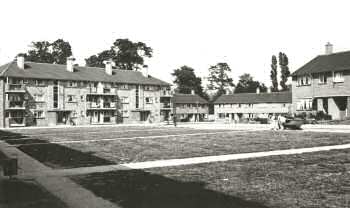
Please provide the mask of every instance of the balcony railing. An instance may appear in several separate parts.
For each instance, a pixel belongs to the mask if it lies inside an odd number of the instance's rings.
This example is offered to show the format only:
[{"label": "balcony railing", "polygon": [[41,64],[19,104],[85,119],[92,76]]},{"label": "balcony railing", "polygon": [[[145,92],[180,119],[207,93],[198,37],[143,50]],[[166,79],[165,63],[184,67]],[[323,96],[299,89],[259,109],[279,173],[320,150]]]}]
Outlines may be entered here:
[{"label": "balcony railing", "polygon": [[21,93],[25,93],[25,85],[21,84],[6,84],[5,90],[7,91],[5,92],[14,92]]},{"label": "balcony railing", "polygon": [[12,117],[7,119],[9,119],[9,126],[12,127],[18,127],[25,126],[25,119],[27,118],[23,117]]},{"label": "balcony railing", "polygon": [[89,94],[104,95],[115,95],[116,93],[114,88],[103,88],[91,87],[90,90]]},{"label": "balcony railing", "polygon": [[170,109],[171,107],[170,103],[161,103],[161,108],[166,109]]},{"label": "balcony railing", "polygon": [[88,102],[87,104],[87,108],[90,109],[115,109],[116,107],[116,103],[114,102],[108,102],[100,103],[92,102]]},{"label": "balcony railing", "polygon": [[6,109],[23,109],[24,111],[26,103],[25,101],[7,101],[6,104]]}]

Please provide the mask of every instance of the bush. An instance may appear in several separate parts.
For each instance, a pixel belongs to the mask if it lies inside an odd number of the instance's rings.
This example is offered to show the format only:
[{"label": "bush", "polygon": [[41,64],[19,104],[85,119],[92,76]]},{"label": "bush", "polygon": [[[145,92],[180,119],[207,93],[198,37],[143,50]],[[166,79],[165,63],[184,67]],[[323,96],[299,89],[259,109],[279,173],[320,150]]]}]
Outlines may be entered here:
[{"label": "bush", "polygon": [[332,120],[332,116],[328,114],[326,114],[322,111],[318,111],[316,114],[315,118],[317,119],[315,120]]}]

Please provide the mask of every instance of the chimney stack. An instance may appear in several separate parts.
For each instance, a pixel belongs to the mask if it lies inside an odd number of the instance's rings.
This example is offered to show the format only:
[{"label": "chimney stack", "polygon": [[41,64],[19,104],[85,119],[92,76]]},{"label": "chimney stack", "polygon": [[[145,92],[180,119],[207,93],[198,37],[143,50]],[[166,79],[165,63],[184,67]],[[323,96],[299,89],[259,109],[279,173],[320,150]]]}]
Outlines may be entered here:
[{"label": "chimney stack", "polygon": [[111,75],[112,75],[112,61],[110,60],[106,61],[105,62],[105,70],[106,74]]},{"label": "chimney stack", "polygon": [[191,94],[194,95],[195,95],[195,91],[193,90],[191,90]]},{"label": "chimney stack", "polygon": [[149,74],[148,71],[148,67],[146,67],[141,70],[141,71],[143,75],[144,76],[148,78]]},{"label": "chimney stack", "polygon": [[267,89],[267,93],[271,93],[271,87],[268,87]]},{"label": "chimney stack", "polygon": [[325,46],[325,54],[328,55],[333,53],[333,46],[329,41]]},{"label": "chimney stack", "polygon": [[257,87],[256,92],[256,94],[260,94],[260,89],[261,88]]},{"label": "chimney stack", "polygon": [[225,92],[226,95],[229,95],[230,94],[230,90],[228,89],[226,89]]},{"label": "chimney stack", "polygon": [[23,55],[18,55],[17,58],[17,65],[20,69],[24,69],[24,65],[25,59]]},{"label": "chimney stack", "polygon": [[74,72],[74,64],[75,58],[72,56],[71,56],[67,58],[66,69],[66,70],[70,72]]}]

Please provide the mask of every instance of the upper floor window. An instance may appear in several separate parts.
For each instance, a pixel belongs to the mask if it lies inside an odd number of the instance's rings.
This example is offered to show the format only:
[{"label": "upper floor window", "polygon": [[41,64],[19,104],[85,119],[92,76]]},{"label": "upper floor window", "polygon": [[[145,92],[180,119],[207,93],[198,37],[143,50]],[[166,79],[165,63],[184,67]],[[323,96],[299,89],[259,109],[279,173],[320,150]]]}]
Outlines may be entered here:
[{"label": "upper floor window", "polygon": [[44,102],[45,101],[44,98],[43,94],[34,94],[34,98],[35,102]]},{"label": "upper floor window", "polygon": [[311,85],[311,77],[309,76],[300,76],[302,77],[298,77],[297,80],[297,86],[304,86]]},{"label": "upper floor window", "polygon": [[145,100],[146,100],[146,104],[152,104],[153,102],[153,98],[151,97],[146,97]]},{"label": "upper floor window", "polygon": [[326,74],[319,74],[319,84],[326,84],[327,82],[327,78]]},{"label": "upper floor window", "polygon": [[129,88],[128,84],[121,84],[123,85],[119,85],[119,89],[121,89],[125,90],[129,89]]},{"label": "upper floor window", "polygon": [[67,85],[69,87],[77,87],[78,85],[78,83],[74,81],[69,81]]},{"label": "upper floor window", "polygon": [[45,84],[45,80],[36,80],[36,82],[35,82],[37,86],[44,86]]},{"label": "upper floor window", "polygon": [[129,103],[129,97],[121,97],[121,103]]},{"label": "upper floor window", "polygon": [[67,98],[68,98],[68,102],[76,102],[75,97],[74,95],[68,95]]},{"label": "upper floor window", "polygon": [[344,82],[344,79],[343,72],[334,72],[333,78],[333,82]]}]

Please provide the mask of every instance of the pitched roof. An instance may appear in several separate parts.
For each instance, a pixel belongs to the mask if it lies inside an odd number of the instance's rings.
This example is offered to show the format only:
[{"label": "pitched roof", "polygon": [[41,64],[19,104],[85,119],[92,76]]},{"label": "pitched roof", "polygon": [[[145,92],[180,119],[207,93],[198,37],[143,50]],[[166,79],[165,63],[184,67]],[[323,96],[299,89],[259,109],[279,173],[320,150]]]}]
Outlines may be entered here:
[{"label": "pitched roof", "polygon": [[208,101],[196,94],[186,94],[176,93],[178,94],[174,94],[172,98],[172,102],[183,104],[199,103],[200,104],[208,104]]},{"label": "pitched roof", "polygon": [[292,93],[289,91],[285,92],[281,92],[265,93],[255,94],[257,93],[243,93],[231,94],[227,95],[225,94],[220,96],[214,103],[217,104],[245,104],[266,103],[292,103]]},{"label": "pitched roof", "polygon": [[11,62],[0,67],[0,77],[10,77],[27,78],[44,79],[67,80],[90,81],[113,82],[131,84],[137,84],[169,86],[170,84],[161,80],[151,76],[147,77],[143,76],[142,72],[127,70],[113,70],[113,75],[106,74],[104,68],[90,67],[74,66],[74,72],[68,72],[66,69],[66,65],[53,64],[41,63],[29,62],[25,62],[25,69],[20,69],[15,62]]},{"label": "pitched roof", "polygon": [[327,55],[320,55],[316,57],[297,70],[293,73],[292,72],[292,76],[305,75],[311,74],[314,73],[326,72],[335,71],[339,71],[350,70],[350,51],[346,51],[344,52],[334,53]]}]

